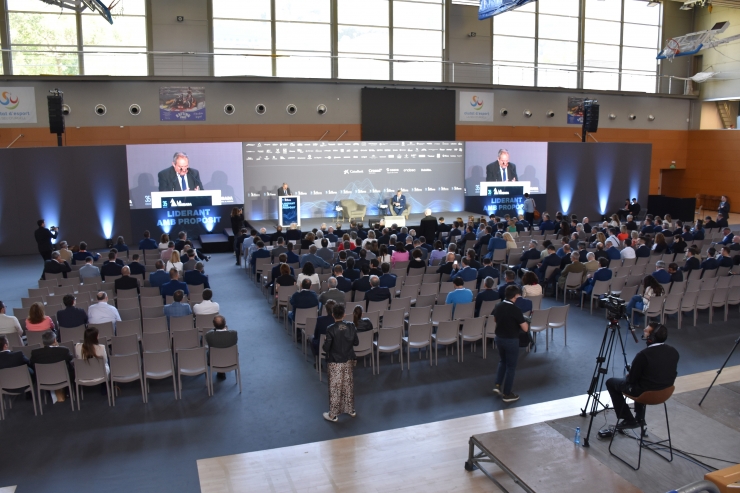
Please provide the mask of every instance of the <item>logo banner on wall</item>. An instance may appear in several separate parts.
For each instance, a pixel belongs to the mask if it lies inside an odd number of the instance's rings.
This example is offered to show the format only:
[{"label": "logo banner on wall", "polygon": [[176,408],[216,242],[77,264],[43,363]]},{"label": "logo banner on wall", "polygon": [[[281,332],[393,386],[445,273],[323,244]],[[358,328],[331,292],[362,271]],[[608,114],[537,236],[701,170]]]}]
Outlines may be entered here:
[{"label": "logo banner on wall", "polygon": [[205,87],[172,87],[160,87],[159,97],[160,121],[206,121]]},{"label": "logo banner on wall", "polygon": [[459,91],[459,120],[471,122],[494,122],[493,113],[494,92],[477,92]]},{"label": "logo banner on wall", "polygon": [[584,98],[568,97],[567,120],[567,124],[574,124],[583,125],[583,118]]},{"label": "logo banner on wall", "polygon": [[35,92],[33,87],[0,87],[0,124],[37,123],[36,107],[35,100]]}]

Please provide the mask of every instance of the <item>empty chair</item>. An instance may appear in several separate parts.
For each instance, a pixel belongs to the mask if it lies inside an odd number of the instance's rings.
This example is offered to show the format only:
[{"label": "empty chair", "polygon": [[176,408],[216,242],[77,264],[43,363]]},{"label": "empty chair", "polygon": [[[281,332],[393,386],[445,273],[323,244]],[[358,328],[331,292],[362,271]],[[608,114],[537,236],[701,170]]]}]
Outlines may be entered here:
[{"label": "empty chair", "polygon": [[154,352],[145,351],[143,355],[143,360],[144,378],[146,381],[146,392],[149,393],[149,379],[156,379],[158,380],[171,377],[172,379],[174,395],[176,400],[178,399],[176,382],[174,374],[174,367],[172,357],[172,353],[168,350]]},{"label": "empty chair", "polygon": [[117,290],[116,294],[116,298],[120,300],[121,299],[138,299],[139,294],[137,290],[138,289],[127,289]]},{"label": "empty chair", "polygon": [[20,335],[16,332],[9,333],[3,334],[6,338],[8,342],[9,348],[21,347],[25,345]]},{"label": "empty chair", "polygon": [[[226,348],[219,348],[211,347],[209,351],[210,364],[210,374],[212,378],[214,370],[218,373],[224,373],[234,371],[236,376],[236,380],[239,386],[239,391],[241,394],[242,388],[239,361],[238,345],[234,345]],[[212,388],[214,383],[209,382]]]},{"label": "empty chair", "polygon": [[48,331],[26,331],[27,345],[43,345],[42,338],[43,334]]},{"label": "empty chair", "polygon": [[[403,326],[400,327],[386,328],[379,329],[378,334],[378,339],[374,343],[377,359],[376,365],[379,373],[380,365],[380,353],[392,353],[398,350],[401,367],[403,369],[403,355],[402,340]],[[393,355],[391,354],[391,363]]]},{"label": "empty chair", "polygon": [[143,319],[150,318],[156,318],[164,316],[164,310],[163,305],[161,306],[146,307],[142,306],[141,311]]},{"label": "empty chair", "polygon": [[139,355],[139,344],[137,335],[131,333],[131,335],[112,337],[110,341],[111,347],[111,355],[120,356],[134,354]]},{"label": "empty chair", "polygon": [[533,336],[536,353],[536,348],[537,334],[544,330],[546,333],[545,337],[546,341],[546,350],[549,350],[549,340],[547,336],[547,330],[549,327],[548,322],[551,308],[541,310],[532,310],[531,320],[529,326],[530,332]]},{"label": "empty chair", "polygon": [[107,393],[109,407],[111,404],[111,389],[108,381],[108,377],[106,369],[106,360],[102,358],[91,358],[87,359],[75,359],[75,373],[76,393],[78,409],[80,411],[81,401],[84,397],[83,386],[96,386],[101,384],[105,385]]},{"label": "empty chair", "polygon": [[[678,327],[680,330],[682,322],[683,314],[689,312],[695,312],[696,303],[699,292],[695,291],[684,293],[682,297],[681,302],[680,310],[678,314]],[[695,318],[694,320],[694,326],[696,325]]]},{"label": "empty chair", "polygon": [[439,322],[436,333],[431,336],[435,344],[434,348],[435,350],[435,365],[438,365],[438,348],[440,344],[445,345],[446,351],[447,353],[447,347],[452,344],[457,344],[458,363],[460,360],[460,356],[459,321],[452,321],[449,320],[445,321]]},{"label": "empty chair", "polygon": [[454,283],[450,282],[441,282],[439,292],[439,296],[442,300],[446,299],[446,295],[455,289]]},{"label": "empty chair", "polygon": [[43,297],[39,296],[33,296],[35,297],[21,298],[22,306],[22,307],[27,309],[31,307],[34,303],[38,302],[43,304],[44,301]]},{"label": "empty chair", "polygon": [[670,293],[665,297],[665,301],[663,304],[662,323],[666,324],[668,315],[677,315],[680,310],[682,297],[682,293]]},{"label": "empty chair", "polygon": [[[463,362],[464,360],[464,342],[470,342],[474,343],[477,341],[484,340],[484,330],[485,318],[478,317],[480,318],[469,318],[463,321],[462,325],[462,329],[460,332],[460,355]],[[485,358],[486,347],[484,343],[483,348],[483,353]],[[472,352],[475,347],[474,345],[471,349]]]},{"label": "empty chair", "polygon": [[421,295],[417,296],[415,306],[418,307],[432,307],[435,303],[437,294]]},{"label": "empty chair", "polygon": [[407,314],[411,306],[412,299],[410,297],[402,298],[391,298],[390,310],[402,309]]},{"label": "empty chair", "polygon": [[189,330],[194,328],[193,323],[193,319],[192,315],[184,315],[186,316],[174,317],[170,317],[169,322],[169,328],[171,333],[178,331]]},{"label": "empty chair", "polygon": [[60,330],[60,337],[61,341],[71,341],[77,343],[82,341],[84,337],[85,328],[84,324],[80,326],[71,328],[61,327]]},{"label": "empty chair", "polygon": [[410,308],[408,318],[408,325],[414,325],[423,324],[427,323],[431,321],[431,306],[427,306],[423,307],[414,307]]},{"label": "empty chair", "polygon": [[388,310],[382,314],[382,328],[394,328],[399,327],[403,328],[404,324],[405,314],[403,309],[399,309],[395,310]]},{"label": "empty chair", "polygon": [[548,318],[548,327],[551,331],[551,339],[554,339],[554,329],[563,327],[564,333],[564,344],[567,345],[567,320],[569,305],[562,306],[554,306],[550,308],[550,312]]},{"label": "empty chair", "polygon": [[45,299],[50,295],[48,290],[45,286],[44,288],[28,288],[28,294],[29,298],[41,298],[43,302],[47,300]]},{"label": "empty chair", "polygon": [[359,345],[354,347],[354,350],[356,358],[363,358],[364,365],[366,363],[366,356],[370,355],[372,370],[373,374],[375,374],[375,360],[373,354],[373,347],[374,331],[365,331],[357,333],[359,341]]},{"label": "empty chair", "polygon": [[714,292],[709,310],[709,322],[711,325],[713,318],[713,314],[714,308],[721,308],[725,309],[728,295],[729,288],[716,288]]},{"label": "empty chair", "polygon": [[122,320],[126,321],[133,320],[141,320],[141,315],[140,311],[138,307],[134,308],[128,309],[119,309],[119,314]]},{"label": "empty chair", "polygon": [[171,339],[169,333],[165,331],[160,332],[144,333],[142,335],[142,347],[144,352],[152,352],[169,351],[171,346]]},{"label": "empty chair", "polygon": [[[90,327],[94,326],[98,329],[99,333],[99,338],[105,340],[105,339],[109,340],[114,337],[114,326],[113,322],[104,322],[106,323],[91,324],[87,325]],[[101,344],[105,344],[105,342],[101,341]]]},{"label": "empty chair", "polygon": [[129,310],[134,309],[138,312],[140,308],[139,300],[138,297],[134,298],[123,298],[119,297],[116,301],[116,304],[119,311],[124,310]]},{"label": "empty chair", "polygon": [[432,321],[434,325],[440,324],[438,323],[452,320],[452,315],[453,305],[448,305],[444,304],[442,305],[434,305],[432,313]]},{"label": "empty chair", "polygon": [[204,332],[213,329],[213,320],[218,314],[201,314],[195,316],[195,327]]},{"label": "empty chair", "polygon": [[142,332],[141,321],[140,319],[134,319],[130,320],[126,320],[122,321],[116,323],[116,335],[121,336],[136,335],[137,339],[141,339]]},{"label": "empty chair", "polygon": [[700,279],[691,279],[693,280],[686,281],[686,287],[685,292],[699,292],[701,289],[702,283]]},{"label": "empty chair", "polygon": [[180,349],[188,349],[197,348],[201,346],[200,337],[197,329],[193,328],[186,330],[181,330],[171,333],[172,339],[172,349],[176,352]]},{"label": "empty chair", "polygon": [[[482,302],[479,314],[480,317],[492,314],[493,310],[500,301],[501,300],[487,300]],[[536,297],[541,301],[541,295],[540,297]],[[534,299],[533,302],[534,307]],[[533,298],[528,298],[531,299]]]},{"label": "empty chair", "polygon": [[[161,299],[161,293],[159,287],[154,287],[146,286],[140,288],[140,294],[141,298],[150,297],[157,297]],[[143,302],[142,305],[143,307]]]},{"label": "empty chair", "polygon": [[[41,390],[47,390],[52,391],[69,387],[70,399],[70,406],[74,412],[74,391],[65,360],[51,364],[42,364],[38,363],[35,365],[36,385],[40,413],[43,415],[43,407],[41,399]],[[44,396],[44,403],[46,400],[46,396]]]},{"label": "empty chair", "polygon": [[160,332],[168,332],[167,320],[165,316],[160,316],[155,318],[142,318],[143,333]]},{"label": "empty chair", "polygon": [[139,301],[142,308],[149,308],[162,307],[164,306],[164,302],[161,296],[149,297],[144,297],[142,296]]},{"label": "empty chair", "polygon": [[740,305],[740,286],[733,286],[728,289],[728,293],[725,302],[725,306],[724,321],[727,322],[728,311],[730,306]]},{"label": "empty chair", "polygon": [[[30,392],[32,399],[34,414],[37,415],[36,406],[36,395],[34,392],[33,385],[27,365],[15,367],[0,369],[0,418],[5,420],[5,411],[4,407],[5,401],[5,395],[13,396],[28,393]],[[15,389],[21,389],[16,393]]]},{"label": "empty chair", "polygon": [[629,300],[637,293],[641,286],[637,285],[632,285],[634,286],[624,286],[619,296],[621,298],[625,300]]},{"label": "empty chair", "polygon": [[142,399],[145,404],[147,399],[144,387],[144,379],[142,373],[139,353],[134,354],[122,355],[112,355],[110,358],[111,384],[114,389],[111,389],[113,406],[115,406],[116,391],[118,390],[114,383],[119,382],[125,383],[139,380],[141,384]]},{"label": "empty chair", "polygon": [[373,312],[378,311],[382,312],[388,309],[389,304],[388,301],[383,300],[385,301],[369,301],[366,312]]},{"label": "empty chair", "polygon": [[180,399],[182,399],[182,375],[191,376],[205,375],[207,392],[209,396],[212,395],[210,384],[210,379],[206,357],[206,348],[201,347],[190,349],[181,349],[176,352],[177,360],[178,387],[180,395]]},{"label": "empty chair", "polygon": [[432,365],[431,354],[432,328],[431,321],[423,324],[410,324],[408,328],[408,336],[401,338],[406,345],[407,365],[410,371],[410,349],[413,348],[421,350],[423,348],[429,348],[428,353],[429,364]]},{"label": "empty chair", "polygon": [[703,290],[698,293],[696,304],[694,308],[694,326],[696,326],[696,322],[699,309],[709,309],[710,324],[711,322],[712,300],[714,295],[714,291],[710,290]]}]

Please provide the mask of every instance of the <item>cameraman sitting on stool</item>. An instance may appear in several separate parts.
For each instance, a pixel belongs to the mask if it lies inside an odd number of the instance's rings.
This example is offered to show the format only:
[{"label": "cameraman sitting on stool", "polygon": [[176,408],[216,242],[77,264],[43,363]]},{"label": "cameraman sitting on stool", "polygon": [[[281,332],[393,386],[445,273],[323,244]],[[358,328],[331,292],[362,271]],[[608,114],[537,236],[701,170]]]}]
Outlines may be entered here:
[{"label": "cameraman sitting on stool", "polygon": [[[646,341],[647,348],[639,352],[634,358],[628,374],[625,378],[611,378],[606,381],[606,387],[610,395],[618,420],[616,427],[617,431],[639,427],[644,420],[646,406],[635,402],[635,415],[634,418],[625,400],[623,393],[636,397],[646,391],[661,390],[673,385],[677,374],[677,367],[679,355],[675,348],[664,344],[668,335],[667,329],[664,325],[652,322],[643,331],[643,337]],[[605,436],[603,430],[599,436]]]}]

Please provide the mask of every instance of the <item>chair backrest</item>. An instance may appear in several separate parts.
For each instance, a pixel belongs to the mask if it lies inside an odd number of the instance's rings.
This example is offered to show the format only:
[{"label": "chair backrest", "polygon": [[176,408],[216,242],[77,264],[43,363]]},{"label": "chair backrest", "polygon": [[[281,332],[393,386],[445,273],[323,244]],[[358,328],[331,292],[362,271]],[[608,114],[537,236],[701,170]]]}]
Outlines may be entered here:
[{"label": "chair backrest", "polygon": [[[415,298],[418,294],[420,289],[420,285],[416,284],[411,285],[407,284],[403,284],[405,285],[401,289],[401,294],[400,292],[401,299],[405,298],[411,300],[409,299]],[[393,305],[393,300],[392,303]]]},{"label": "chair backrest", "polygon": [[452,282],[445,281],[440,284],[439,294],[444,297],[446,297],[446,293],[447,294],[455,289],[454,283]]},{"label": "chair backrest", "polygon": [[294,320],[297,326],[302,326],[306,324],[306,319],[310,316],[316,316],[318,308],[314,307],[308,308],[299,308],[295,310]]},{"label": "chair backrest", "polygon": [[543,330],[547,327],[551,308],[542,310],[538,309],[533,309],[531,317],[530,328],[531,330],[536,331]]},{"label": "chair backrest", "polygon": [[431,319],[431,306],[424,306],[422,307],[411,307],[409,310],[409,314],[408,321],[409,325],[416,324],[421,324],[428,323]]},{"label": "chair backrest", "polygon": [[165,316],[160,316],[155,318],[143,318],[142,320],[144,333],[163,332],[167,332],[168,330],[167,320]]},{"label": "chair backrest", "polygon": [[175,351],[182,349],[191,349],[200,347],[200,336],[197,329],[192,328],[188,330],[182,330],[171,333],[172,337],[172,346]]},{"label": "chair backrest", "polygon": [[33,296],[35,297],[21,298],[22,306],[22,307],[27,309],[31,307],[34,303],[38,302],[43,303],[44,299],[40,296]]},{"label": "chair backrest", "polygon": [[371,301],[368,303],[367,312],[382,312],[388,309],[389,303],[385,299],[381,301]]},{"label": "chair backrest", "polygon": [[696,303],[699,293],[698,291],[688,291],[683,294],[681,302],[681,310],[686,311],[693,310],[696,305]]},{"label": "chair backrest", "polygon": [[583,283],[583,273],[575,272],[570,272],[567,277],[565,283],[565,289],[576,289],[580,287]]},{"label": "chair backrest", "polygon": [[137,306],[136,308],[123,309],[119,309],[119,315],[123,321],[137,320],[141,319],[141,314],[140,310]]},{"label": "chair backrest", "polygon": [[189,330],[194,328],[192,315],[186,315],[178,317],[170,317],[169,322],[170,331],[174,333],[175,332],[180,331]]},{"label": "chair backrest", "polygon": [[110,371],[111,381],[131,381],[141,377],[140,359],[138,354],[129,354],[127,355],[114,355],[110,356]]},{"label": "chair backrest", "polygon": [[0,396],[4,393],[3,389],[19,389],[25,387],[31,387],[32,383],[29,371],[27,366],[22,366],[0,369]]},{"label": "chair backrest", "polygon": [[570,305],[565,305],[563,306],[554,306],[550,308],[550,312],[548,318],[548,327],[560,327],[565,325],[567,320],[568,310],[569,312]]},{"label": "chair backrest", "polygon": [[382,322],[382,326],[384,329],[387,328],[404,327],[405,312],[403,308],[399,309],[391,310],[384,311],[382,315],[383,319]]},{"label": "chair backrest", "polygon": [[703,290],[698,293],[696,304],[697,308],[706,308],[711,305],[714,292],[713,290]]},{"label": "chair backrest", "polygon": [[663,305],[665,300],[665,296],[653,296],[649,301],[648,310],[647,308],[646,314],[649,316],[657,315],[661,313],[663,309]]},{"label": "chair backrest", "polygon": [[29,288],[28,290],[28,294],[29,298],[39,297],[43,300],[45,300],[50,294],[48,288],[44,287],[43,288],[39,287],[41,288]]},{"label": "chair backrest", "polygon": [[662,404],[668,400],[672,395],[675,390],[675,386],[672,386],[665,389],[653,391],[647,391],[643,392],[640,396],[634,397],[629,396],[633,401],[641,404],[648,405],[657,405]]},{"label": "chair backrest", "polygon": [[668,314],[672,314],[677,313],[680,308],[683,294],[681,293],[670,293],[665,297],[665,301],[663,305],[663,309],[664,313]]},{"label": "chair backrest", "polygon": [[155,378],[157,379],[169,377],[174,373],[174,367],[172,357],[172,353],[168,350],[162,350],[164,351],[150,352],[145,352],[143,355],[143,364],[145,371],[145,376],[149,378]]},{"label": "chair backrest", "polygon": [[403,312],[408,312],[411,307],[411,303],[412,297],[403,297],[403,293],[401,298],[391,298],[390,310],[394,310],[401,309],[405,311]]},{"label": "chair backrest", "polygon": [[124,336],[111,337],[111,355],[120,355],[139,354],[139,344],[137,334],[131,334]]},{"label": "chair backrest", "polygon": [[82,342],[84,338],[85,326],[81,325],[73,328],[60,327],[60,337],[61,341],[71,341],[77,343]]},{"label": "chair backrest", "polygon": [[27,345],[42,345],[42,337],[43,333],[48,331],[26,331]]},{"label": "chair backrest", "polygon": [[[479,314],[481,316],[491,315],[494,309],[499,302],[499,300],[487,300],[482,302]],[[541,301],[541,296],[537,297],[527,298],[532,300],[534,305],[534,300],[531,298],[539,298]]]},{"label": "chair backrest", "polygon": [[143,307],[143,305],[141,309],[142,314],[142,318],[156,318],[164,316],[164,309],[163,305],[158,306]]},{"label": "chair backrest", "polygon": [[106,360],[103,358],[92,357],[84,360],[80,359],[75,359],[75,379],[77,382],[89,380],[99,380],[107,377],[105,368]]},{"label": "chair backrest", "polygon": [[474,316],[475,302],[471,302],[469,303],[458,303],[455,307],[453,311],[455,320],[459,320],[473,318]]},{"label": "chair backrest", "polygon": [[439,322],[438,328],[436,334],[438,341],[456,341],[458,337],[460,328],[460,321],[448,321]]},{"label": "chair backrest", "polygon": [[213,319],[219,314],[200,314],[195,316],[195,327],[204,331],[209,330],[213,328]]},{"label": "chair backrest", "polygon": [[117,290],[117,298],[120,299],[122,298],[127,299],[133,298],[138,299],[138,293],[137,289],[133,288],[129,289],[123,290]]},{"label": "chair backrest", "polygon": [[207,368],[206,355],[206,350],[203,346],[190,349],[180,349],[176,351],[178,362],[178,372],[185,373],[205,372]]},{"label": "chair backrest", "polygon": [[354,351],[356,356],[364,356],[372,353],[372,346],[375,332],[371,331],[358,332],[359,345],[354,347]]},{"label": "chair backrest", "polygon": [[431,322],[421,324],[409,324],[408,329],[408,339],[409,343],[418,343],[431,342],[432,331],[433,327]]},{"label": "chair backrest", "polygon": [[482,338],[486,319],[483,317],[476,318],[467,318],[463,323],[461,332],[464,337],[472,337],[480,335]]},{"label": "chair backrest", "polygon": [[137,339],[141,339],[142,331],[141,320],[137,318],[137,319],[128,320],[124,320],[116,323],[116,335],[119,336],[136,335]]},{"label": "chair backrest", "polygon": [[142,335],[142,344],[144,352],[152,352],[169,351],[171,338],[167,331],[144,333]]},{"label": "chair backrest", "polygon": [[448,321],[452,320],[452,313],[453,305],[434,305],[432,313],[432,321],[436,323]]},{"label": "chair backrest", "polygon": [[43,389],[47,386],[54,386],[66,381],[69,381],[69,374],[65,360],[50,364],[43,364],[37,363],[35,366],[35,371],[36,379],[39,389]]},{"label": "chair backrest", "polygon": [[729,288],[715,288],[714,293],[712,300],[712,305],[716,307],[722,306],[726,303],[728,296]]},{"label": "chair backrest", "polygon": [[401,347],[402,336],[403,330],[403,325],[398,327],[384,328],[379,329],[378,334],[378,341],[377,339],[378,346],[394,346]]},{"label": "chair backrest", "polygon": [[164,306],[164,302],[161,296],[147,297],[140,297],[140,306],[143,308],[151,308],[162,307]]},{"label": "chair backrest", "polygon": [[[99,339],[102,339],[104,338],[109,340],[114,337],[114,326],[113,322],[106,322],[104,323],[92,324],[88,324],[89,327],[96,327],[99,332]],[[104,342],[101,340],[101,345]]]},{"label": "chair backrest", "polygon": [[430,307],[434,305],[436,300],[436,294],[420,294],[416,299],[415,307],[423,307],[428,306]]},{"label": "chair backrest", "polygon": [[592,293],[592,297],[596,297],[608,293],[611,282],[611,280],[601,281],[598,280],[594,282]]},{"label": "chair backrest", "polygon": [[234,345],[226,348],[210,348],[209,352],[210,354],[210,366],[217,368],[225,368],[234,367],[239,364],[239,357],[238,346]]},{"label": "chair backrest", "polygon": [[120,313],[120,310],[133,309],[139,310],[140,306],[138,297],[130,297],[128,298],[119,296],[116,301],[116,305]]},{"label": "chair backrest", "polygon": [[142,298],[149,297],[159,297],[161,300],[161,293],[159,287],[144,286],[146,287],[140,287],[140,294]]},{"label": "chair backrest", "polygon": [[17,332],[10,332],[12,333],[8,333],[4,334],[8,341],[8,344],[10,348],[25,346],[20,336]]},{"label": "chair backrest", "polygon": [[628,300],[637,293],[641,286],[639,285],[633,285],[631,286],[624,286],[621,291],[619,297],[625,300]]}]

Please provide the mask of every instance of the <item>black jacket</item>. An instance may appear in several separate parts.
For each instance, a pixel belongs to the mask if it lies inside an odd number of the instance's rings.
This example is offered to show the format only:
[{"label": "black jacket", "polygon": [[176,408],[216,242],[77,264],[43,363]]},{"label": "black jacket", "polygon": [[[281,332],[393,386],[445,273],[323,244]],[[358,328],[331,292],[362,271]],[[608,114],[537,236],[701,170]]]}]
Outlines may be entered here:
[{"label": "black jacket", "polygon": [[327,327],[326,339],[323,348],[326,354],[328,363],[344,363],[355,359],[354,346],[359,345],[359,339],[357,335],[357,330],[354,324],[350,322],[339,321]]},{"label": "black jacket", "polygon": [[669,387],[674,384],[675,379],[677,375],[677,366],[679,359],[679,355],[676,349],[665,344],[653,345],[644,349],[637,354],[633,360],[630,372],[627,376],[627,380],[632,387],[636,388],[640,391],[660,390]]}]

